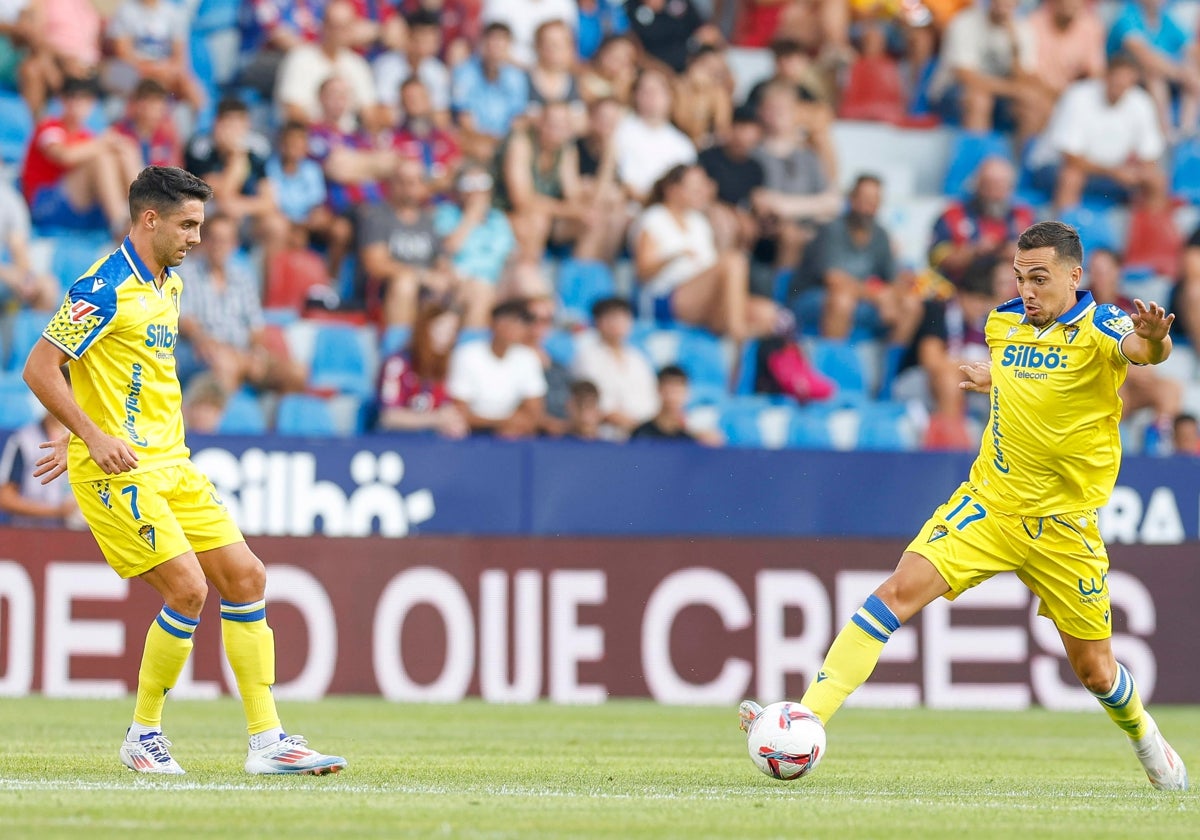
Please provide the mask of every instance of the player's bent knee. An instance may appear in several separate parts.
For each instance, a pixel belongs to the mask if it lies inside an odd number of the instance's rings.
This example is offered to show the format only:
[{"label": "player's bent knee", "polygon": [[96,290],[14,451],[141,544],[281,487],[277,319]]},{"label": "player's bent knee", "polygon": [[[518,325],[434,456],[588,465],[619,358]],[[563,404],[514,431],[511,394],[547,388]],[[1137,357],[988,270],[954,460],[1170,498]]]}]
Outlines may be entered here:
[{"label": "player's bent knee", "polygon": [[1111,690],[1116,679],[1116,663],[1085,661],[1074,664],[1074,669],[1079,680],[1086,689],[1095,694],[1105,694]]}]

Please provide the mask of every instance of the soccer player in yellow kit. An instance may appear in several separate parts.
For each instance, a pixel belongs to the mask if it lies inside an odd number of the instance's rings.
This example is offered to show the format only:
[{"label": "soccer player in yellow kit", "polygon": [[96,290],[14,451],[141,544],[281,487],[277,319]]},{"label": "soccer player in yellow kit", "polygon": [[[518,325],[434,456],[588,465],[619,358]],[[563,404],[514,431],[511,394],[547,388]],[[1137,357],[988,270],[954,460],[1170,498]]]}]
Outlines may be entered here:
[{"label": "soccer player in yellow kit", "polygon": [[[185,441],[174,355],[183,282],[174,269],[200,240],[205,204],[213,195],[209,185],[180,168],[150,167],[142,171],[129,188],[130,234],[116,251],[92,265],[73,285],[27,359],[23,378],[40,401],[70,431],[40,463],[48,481],[66,469],[78,504],[108,563],[123,577],[140,577],[161,595],[164,605],[146,633],[133,719],[119,753],[125,766],[142,773],[177,774],[185,772],[170,754],[161,724],[165,695],[175,684],[191,650],[210,581],[219,593],[223,644],[244,704],[250,742],[244,769],[253,774],[326,774],[344,769],[346,760],[311,750],[303,737],[284,733],[271,692],[275,661],[273,634],[266,621],[264,565],[251,551],[208,479],[191,463]],[[59,369],[69,363],[72,384],[69,388]]]},{"label": "soccer player in yellow kit", "polygon": [[[1130,364],[1160,364],[1173,347],[1169,333],[1174,316],[1153,302],[1136,301],[1132,316],[1079,290],[1083,256],[1077,231],[1061,222],[1040,222],[1022,232],[1014,262],[1019,296],[992,311],[985,327],[991,362],[964,366],[964,389],[990,394],[990,413],[980,450],[967,479],[934,513],[903,554],[894,573],[868,599],[836,637],[802,701],[826,724],[850,693],[869,678],[890,635],[938,596],[951,599],[1002,571],[1012,571],[1040,600],[1039,613],[1055,622],[1074,673],[1128,737],[1154,788],[1185,791],[1188,783],[1186,768],[1143,706],[1131,675],[1112,653],[1107,553],[1097,526],[1097,509],[1108,502],[1119,470],[1121,401],[1117,393]],[[744,729],[757,713],[757,704],[746,700],[739,711]]]}]

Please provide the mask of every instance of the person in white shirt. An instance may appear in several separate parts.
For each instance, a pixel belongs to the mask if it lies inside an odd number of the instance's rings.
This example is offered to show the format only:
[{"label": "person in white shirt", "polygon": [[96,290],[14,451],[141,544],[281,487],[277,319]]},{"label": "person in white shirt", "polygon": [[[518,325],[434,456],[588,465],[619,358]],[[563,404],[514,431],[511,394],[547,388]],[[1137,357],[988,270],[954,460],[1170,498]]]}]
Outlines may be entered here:
[{"label": "person in white shirt", "polygon": [[1134,192],[1147,204],[1161,203],[1167,196],[1166,175],[1161,163],[1166,146],[1152,98],[1138,86],[1139,68],[1135,60],[1125,52],[1111,56],[1104,78],[1080,81],[1070,86],[1056,105],[1048,128],[1031,154],[1030,165],[1035,172],[1035,183],[1053,191],[1055,209],[1061,211],[1078,206],[1085,194],[1103,194],[1124,201]]},{"label": "person in white shirt", "polygon": [[618,125],[613,138],[618,179],[632,197],[641,202],[645,201],[656,181],[675,165],[694,163],[697,159],[697,151],[691,140],[670,122],[672,106],[672,81],[663,71],[655,68],[647,68],[640,74],[634,88],[634,111],[625,116]]},{"label": "person in white shirt", "polygon": [[352,103],[346,124],[339,127],[345,131],[354,130],[353,121],[358,118],[368,125],[382,124],[383,115],[379,113],[379,99],[370,66],[365,59],[352,48],[358,18],[353,5],[345,0],[333,0],[326,9],[319,44],[301,43],[288,51],[279,69],[275,92],[275,101],[286,120],[309,123],[319,120],[321,116],[319,94],[322,84],[331,76],[339,76],[347,82],[352,94]]},{"label": "person in white shirt", "polygon": [[426,11],[419,11],[408,17],[408,36],[405,51],[391,50],[382,53],[373,60],[372,67],[378,95],[382,104],[391,109],[393,116],[399,115],[403,118],[400,99],[400,89],[404,82],[415,74],[426,87],[434,113],[435,121],[439,127],[445,127],[449,121],[451,81],[450,72],[438,57],[442,47],[442,37],[440,21],[436,14]]},{"label": "person in white shirt", "polygon": [[622,298],[606,298],[595,303],[591,309],[595,333],[582,339],[574,360],[572,372],[577,379],[593,382],[598,390],[600,411],[604,422],[623,438],[657,413],[659,406],[655,373],[646,357],[629,343],[634,313],[631,305]]},{"label": "person in white shirt", "polygon": [[633,256],[636,275],[641,287],[640,304],[643,315],[651,315],[660,322],[676,321],[705,328],[738,341],[775,334],[789,328],[785,314],[773,300],[750,294],[748,259],[741,250],[718,251],[714,232],[704,213],[711,199],[712,187],[703,170],[696,165],[680,164],[670,169],[654,186],[650,205],[634,224]]},{"label": "person in white shirt", "polygon": [[578,32],[578,4],[572,0],[484,0],[481,16],[483,25],[497,22],[505,24],[512,34],[511,60],[527,70],[536,62],[535,43],[535,33],[542,24],[552,21],[564,21],[573,32]]},{"label": "person in white shirt", "polygon": [[536,352],[524,343],[528,338],[533,318],[524,299],[501,302],[492,311],[492,339],[466,343],[455,349],[451,357],[446,390],[465,418],[473,434],[493,434],[510,439],[535,435],[540,425],[547,386],[540,360]]}]

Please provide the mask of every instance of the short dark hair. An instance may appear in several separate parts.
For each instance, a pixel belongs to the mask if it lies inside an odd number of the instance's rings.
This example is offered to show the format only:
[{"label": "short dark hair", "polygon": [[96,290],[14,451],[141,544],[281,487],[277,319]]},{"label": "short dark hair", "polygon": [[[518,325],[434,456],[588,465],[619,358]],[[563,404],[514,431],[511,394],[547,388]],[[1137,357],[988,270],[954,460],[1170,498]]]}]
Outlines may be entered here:
[{"label": "short dark hair", "polygon": [[233,96],[229,96],[220,100],[216,109],[216,117],[218,118],[231,114],[249,114],[249,107],[246,102],[239,98]]},{"label": "short dark hair", "polygon": [[790,55],[808,55],[809,53],[805,46],[797,40],[789,38],[782,38],[774,40],[771,44],[769,48],[776,59]]},{"label": "short dark hair", "polygon": [[137,84],[132,92],[131,99],[136,101],[153,98],[166,99],[169,97],[169,92],[165,86],[157,80],[150,78],[143,78]]},{"label": "short dark hair", "polygon": [[280,137],[295,132],[303,132],[307,135],[309,128],[307,124],[298,120],[287,120],[281,127],[279,132]]},{"label": "short dark hair", "polygon": [[1134,54],[1126,50],[1119,50],[1108,57],[1107,69],[1110,71],[1122,67],[1127,67],[1141,72],[1141,64]]},{"label": "short dark hair", "polygon": [[1056,259],[1063,262],[1069,262],[1074,266],[1083,264],[1083,249],[1078,232],[1074,227],[1059,221],[1042,221],[1034,224],[1024,230],[1018,238],[1017,247],[1019,251],[1029,251],[1047,247],[1053,248]]},{"label": "short dark hair", "polygon": [[975,256],[969,263],[962,276],[959,286],[960,293],[973,294],[992,297],[994,289],[993,277],[997,268],[1003,261],[997,253],[987,252]]},{"label": "short dark hair", "polygon": [[689,381],[688,373],[681,367],[674,364],[664,366],[657,372],[657,382],[661,385],[670,380],[680,380],[686,383]]},{"label": "short dark hair", "polygon": [[617,297],[609,297],[598,300],[594,303],[591,309],[592,323],[596,323],[608,314],[615,312],[622,312],[632,316],[634,312],[633,308],[629,301],[623,298]]},{"label": "short dark hair", "polygon": [[129,187],[128,198],[130,217],[134,221],[145,209],[154,209],[164,215],[176,209],[184,202],[190,200],[209,201],[213,194],[212,188],[204,181],[186,170],[175,167],[149,166],[142,170]]},{"label": "short dark hair", "polygon": [[99,83],[94,77],[68,77],[64,82],[60,91],[60,97],[67,98],[78,96],[86,96],[98,99],[101,95]]},{"label": "short dark hair", "polygon": [[503,318],[515,318],[527,323],[532,322],[533,317],[528,307],[528,301],[524,298],[516,298],[503,301],[492,308],[491,313],[492,321]]},{"label": "short dark hair", "polygon": [[439,15],[432,11],[425,9],[419,9],[406,16],[405,20],[409,29],[416,28],[432,28],[441,29],[441,23]]},{"label": "short dark hair", "polygon": [[511,39],[512,37],[512,30],[508,25],[500,21],[493,21],[485,26],[483,33],[484,37],[499,33],[505,35]]},{"label": "short dark hair", "polygon": [[589,380],[575,380],[569,387],[569,396],[573,399],[583,399],[588,398],[598,400],[600,395],[599,390],[596,384]]},{"label": "short dark hair", "polygon": [[873,184],[882,188],[883,184],[882,177],[876,174],[867,172],[857,175],[851,187],[851,193],[855,192],[861,187],[866,184]]}]

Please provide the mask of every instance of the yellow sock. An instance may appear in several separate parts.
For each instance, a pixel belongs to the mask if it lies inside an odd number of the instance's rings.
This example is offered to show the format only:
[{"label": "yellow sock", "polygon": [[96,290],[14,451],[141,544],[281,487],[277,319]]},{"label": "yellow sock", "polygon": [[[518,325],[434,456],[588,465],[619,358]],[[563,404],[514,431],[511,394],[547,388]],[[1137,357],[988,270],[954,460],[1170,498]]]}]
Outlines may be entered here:
[{"label": "yellow sock", "polygon": [[1093,693],[1112,720],[1134,740],[1138,740],[1145,736],[1148,728],[1149,717],[1145,710],[1131,675],[1125,667],[1118,662],[1118,672],[1112,688],[1104,695]]},{"label": "yellow sock", "polygon": [[148,630],[139,672],[138,688],[133,719],[136,724],[161,731],[162,712],[167,692],[175,685],[193,647],[192,638],[199,621],[180,614],[164,606]]},{"label": "yellow sock", "polygon": [[244,707],[248,732],[251,736],[281,726],[271,691],[275,678],[275,652],[272,632],[266,621],[265,600],[243,604],[235,604],[221,600],[222,634],[226,655],[236,678]]},{"label": "yellow sock", "polygon": [[875,595],[871,595],[834,640],[819,671],[800,701],[826,724],[850,694],[869,678],[877,663],[885,643],[901,624],[887,605]]}]

